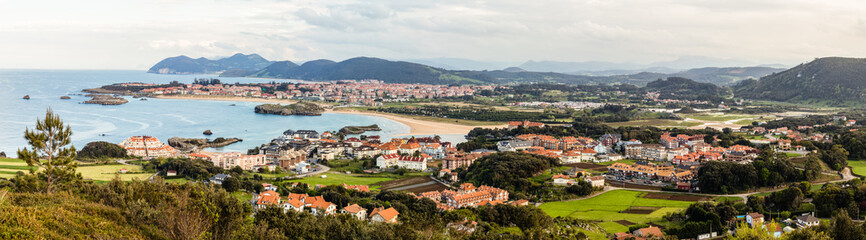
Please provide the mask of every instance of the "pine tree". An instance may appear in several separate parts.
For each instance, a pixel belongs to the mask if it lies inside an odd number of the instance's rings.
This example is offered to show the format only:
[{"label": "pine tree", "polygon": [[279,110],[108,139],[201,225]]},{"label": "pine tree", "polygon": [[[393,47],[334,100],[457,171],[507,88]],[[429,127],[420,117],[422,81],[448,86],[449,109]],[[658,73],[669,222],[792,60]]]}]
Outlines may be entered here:
[{"label": "pine tree", "polygon": [[69,125],[64,126],[63,121],[49,108],[46,113],[45,118],[41,120],[37,118],[36,130],[26,129],[24,137],[32,148],[17,151],[18,157],[26,162],[31,167],[30,174],[42,182],[39,186],[43,186],[46,193],[50,194],[56,190],[64,188],[69,183],[81,179],[80,174],[76,173],[77,164],[73,161],[76,155],[76,149],[71,144],[71,131]]}]

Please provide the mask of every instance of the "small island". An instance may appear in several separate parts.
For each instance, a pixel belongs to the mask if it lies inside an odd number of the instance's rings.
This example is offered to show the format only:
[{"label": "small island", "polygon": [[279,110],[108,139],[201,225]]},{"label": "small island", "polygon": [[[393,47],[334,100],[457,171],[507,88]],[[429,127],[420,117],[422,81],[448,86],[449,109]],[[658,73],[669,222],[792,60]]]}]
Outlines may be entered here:
[{"label": "small island", "polygon": [[325,109],[317,104],[308,102],[299,102],[292,104],[288,105],[274,104],[265,104],[259,105],[255,107],[255,113],[269,114],[282,115],[292,115],[315,116],[320,116]]},{"label": "small island", "polygon": [[362,134],[366,132],[367,131],[379,131],[383,130],[376,124],[372,124],[374,125],[364,126],[346,126],[339,130],[340,133],[348,135],[349,134]]},{"label": "small island", "polygon": [[234,143],[244,141],[239,138],[225,138],[219,137],[211,140],[204,138],[187,138],[173,137],[167,140],[169,145],[182,151],[193,151],[197,150],[201,148],[217,148],[226,146]]},{"label": "small island", "polygon": [[128,102],[125,98],[113,96],[111,95],[93,94],[89,94],[85,96],[87,97],[91,97],[93,99],[85,101],[84,103],[89,104],[114,105],[119,105],[124,104]]}]

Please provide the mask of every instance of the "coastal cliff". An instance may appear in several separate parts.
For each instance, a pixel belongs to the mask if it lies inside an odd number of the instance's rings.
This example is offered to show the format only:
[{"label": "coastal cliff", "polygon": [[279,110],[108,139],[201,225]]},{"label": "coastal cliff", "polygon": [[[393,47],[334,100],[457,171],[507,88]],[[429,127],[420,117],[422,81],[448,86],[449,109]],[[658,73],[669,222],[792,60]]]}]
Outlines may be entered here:
[{"label": "coastal cliff", "polygon": [[293,115],[316,116],[320,116],[325,109],[317,104],[308,102],[299,102],[292,104],[288,105],[272,104],[264,104],[256,106],[254,110],[256,114],[257,113],[267,114],[284,115]]},{"label": "coastal cliff", "polygon": [[374,125],[364,126],[346,126],[339,130],[340,133],[345,134],[362,134],[366,132],[367,131],[381,131],[381,128],[376,124],[372,124]]}]

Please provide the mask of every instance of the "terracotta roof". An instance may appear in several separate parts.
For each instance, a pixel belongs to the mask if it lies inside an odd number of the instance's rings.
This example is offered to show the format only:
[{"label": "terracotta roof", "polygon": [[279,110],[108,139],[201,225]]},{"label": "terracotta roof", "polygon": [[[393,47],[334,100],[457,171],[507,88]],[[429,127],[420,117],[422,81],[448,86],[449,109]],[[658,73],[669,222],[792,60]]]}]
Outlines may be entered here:
[{"label": "terracotta roof", "polygon": [[296,208],[301,208],[304,204],[300,200],[296,199],[290,199],[287,201],[283,203],[285,204],[289,204],[295,207]]},{"label": "terracotta roof", "polygon": [[646,237],[651,235],[657,237],[664,237],[664,235],[660,229],[660,228],[653,226],[652,227],[642,228],[638,230],[642,235],[642,236]]},{"label": "terracotta roof", "polygon": [[258,205],[278,205],[279,203],[279,195],[277,192],[269,190],[261,193],[257,202]]},{"label": "terracotta roof", "polygon": [[347,206],[342,210],[346,210],[344,211],[354,214],[356,214],[360,212],[365,209],[356,204],[352,204],[352,205]]},{"label": "terracotta roof", "polygon": [[313,203],[312,203],[311,207],[314,208],[322,209],[326,209],[335,204],[322,200],[321,200]]},{"label": "terracotta roof", "polygon": [[370,218],[378,214],[379,215],[386,221],[391,221],[395,219],[399,214],[400,213],[393,208],[384,209],[380,208],[377,208],[373,210],[374,211],[370,214]]}]

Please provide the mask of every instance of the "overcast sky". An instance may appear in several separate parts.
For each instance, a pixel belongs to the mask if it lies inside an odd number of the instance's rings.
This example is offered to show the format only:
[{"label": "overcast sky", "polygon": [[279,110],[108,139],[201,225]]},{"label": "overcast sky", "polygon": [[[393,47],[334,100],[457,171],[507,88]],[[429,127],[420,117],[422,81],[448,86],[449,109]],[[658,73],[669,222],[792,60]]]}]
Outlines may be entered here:
[{"label": "overcast sky", "polygon": [[647,63],[672,60],[680,56],[703,56],[768,63],[793,64],[824,56],[866,57],[866,0],[650,0],[543,1],[511,0],[481,1],[464,0],[444,1],[391,0],[377,1],[330,0],[294,1],[259,0],[241,1],[221,0],[135,1],[131,0],[45,1],[0,1],[0,68],[119,69],[145,69],[166,57],[179,55],[213,57],[242,53],[258,53],[271,60],[305,61],[323,58],[339,60],[357,56],[368,56],[392,59],[413,59],[447,57],[491,61],[523,62],[527,60],[600,61]]}]

